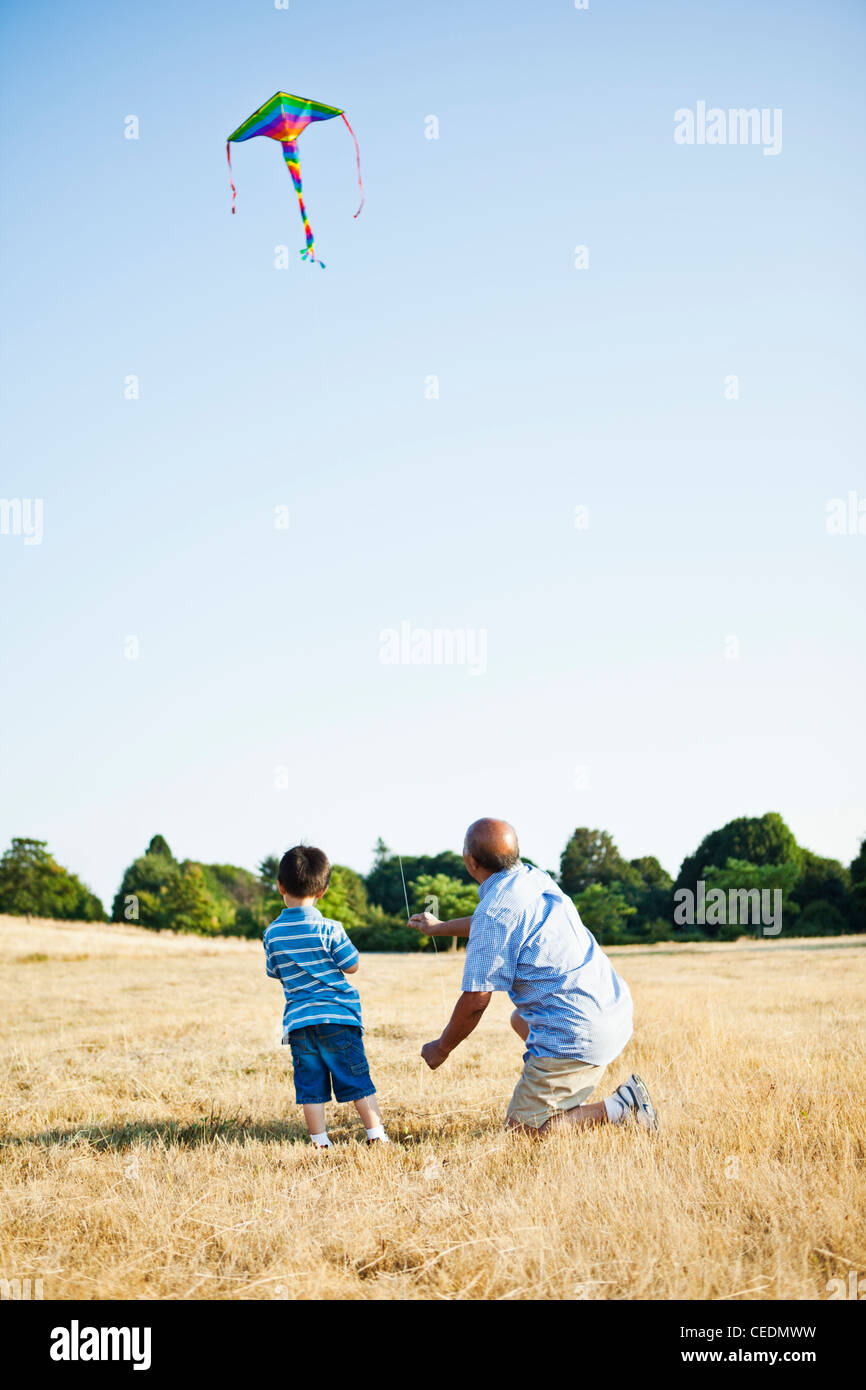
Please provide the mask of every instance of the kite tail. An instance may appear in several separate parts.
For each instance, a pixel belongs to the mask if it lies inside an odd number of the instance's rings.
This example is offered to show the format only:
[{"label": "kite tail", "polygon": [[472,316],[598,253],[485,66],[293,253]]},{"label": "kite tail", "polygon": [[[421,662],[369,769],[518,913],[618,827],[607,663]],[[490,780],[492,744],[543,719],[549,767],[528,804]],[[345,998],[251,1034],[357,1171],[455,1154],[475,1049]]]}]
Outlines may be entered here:
[{"label": "kite tail", "polygon": [[283,155],[291,176],[297,196],[305,232],[306,246],[300,253],[303,258],[319,264],[324,268],[324,263],[319,260],[315,254],[313,234],[304,204],[298,151],[296,142],[287,141],[282,143]]},{"label": "kite tail", "polygon": [[356,219],[364,205],[365,198],[361,176],[359,147],[357,139],[343,111],[341,115],[352,137],[355,147],[357,168],[359,187],[361,194],[361,202],[357,211],[354,215]]},{"label": "kite tail", "polygon": [[235,205],[236,199],[236,189],[232,177],[232,171],[230,153],[230,142],[227,140],[226,149],[230,180],[230,184],[232,191],[232,204],[231,211],[233,214],[237,211]]}]

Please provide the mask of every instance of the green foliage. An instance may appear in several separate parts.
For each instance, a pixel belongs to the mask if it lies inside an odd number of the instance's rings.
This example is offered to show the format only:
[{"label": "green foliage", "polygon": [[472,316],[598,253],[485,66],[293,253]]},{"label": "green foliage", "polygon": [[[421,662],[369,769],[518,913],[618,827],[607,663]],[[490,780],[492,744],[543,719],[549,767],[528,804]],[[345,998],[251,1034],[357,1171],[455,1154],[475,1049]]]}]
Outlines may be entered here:
[{"label": "green foliage", "polygon": [[379,906],[374,904],[368,908],[366,923],[362,927],[348,929],[349,937],[360,952],[389,952],[412,953],[432,948],[431,939],[406,926],[405,910],[400,914],[388,914]]},{"label": "green foliage", "polygon": [[217,933],[227,920],[220,921],[220,908],[223,904],[208,890],[203,868],[200,864],[190,861],[185,861],[171,879],[168,885],[164,903],[168,924],[176,931],[207,933]]},{"label": "green foliage", "polygon": [[602,887],[615,893],[630,907],[628,929],[621,922],[616,939],[647,940],[652,924],[655,940],[662,939],[660,922],[671,922],[672,906],[672,880],[654,856],[645,856],[627,861],[623,858],[609,832],[579,826],[573,833],[563,852],[560,867],[560,886],[576,900],[590,887]]},{"label": "green foliage", "polygon": [[361,927],[365,925],[369,910],[366,890],[363,878],[352,869],[339,865],[332,865],[331,876],[327,891],[317,906],[324,916],[340,921],[347,931],[353,927]]},{"label": "green foliage", "polygon": [[14,838],[0,860],[0,912],[15,915],[37,916],[72,921],[103,921],[107,918],[101,902],[77,877],[58,864],[47,851],[47,842],[29,838]]},{"label": "green foliage", "polygon": [[860,932],[866,931],[866,838],[863,839],[857,855],[852,861],[849,872],[852,885],[849,906],[850,919],[853,929]]},{"label": "green foliage", "polygon": [[824,900],[814,899],[805,906],[797,919],[796,932],[797,936],[839,935],[851,930],[849,918],[843,914],[833,902]]},{"label": "green foliage", "polygon": [[850,916],[853,929],[859,932],[866,932],[866,878],[855,883],[852,889],[850,903]]},{"label": "green foliage", "polygon": [[627,925],[637,910],[627,902],[617,885],[607,886],[592,882],[574,897],[574,901],[583,922],[602,945],[622,943],[627,938]]},{"label": "green foliage", "polygon": [[[769,892],[772,896],[767,900],[771,914],[775,909],[775,890],[781,891],[782,930],[790,927],[801,909],[791,898],[791,891],[797,881],[799,870],[797,862],[791,859],[787,863],[758,865],[731,857],[724,867],[706,866],[701,876],[706,886],[707,896],[714,890],[721,890],[725,895],[725,905],[724,922],[714,922],[709,919],[716,914],[707,909],[707,922],[702,929],[709,938],[733,941],[752,929],[757,936],[762,934],[760,911],[755,911],[750,902],[748,909],[748,921],[743,920],[747,908],[738,906],[737,922],[732,921],[730,892]],[[761,898],[753,901],[760,909]]]},{"label": "green foliage", "polygon": [[[676,886],[696,892],[699,877],[711,890],[783,891],[783,930],[798,935],[823,935],[866,930],[866,839],[849,867],[802,848],[777,812],[739,818],[708,834],[681,867]],[[264,856],[255,873],[234,865],[177,861],[164,837],[156,834],[145,851],[125,871],[112,906],[112,920],[134,922],[150,928],[257,937],[284,907],[276,889],[277,855]],[[577,827],[562,852],[559,877],[564,891],[573,897],[584,921],[602,944],[740,936],[752,923],[674,925],[673,882],[655,856],[623,859],[609,831]],[[373,865],[366,879],[346,866],[334,864],[328,891],[319,904],[324,915],[341,921],[360,950],[413,952],[434,949],[432,940],[407,927],[399,859],[380,838],[375,848]],[[76,877],[52,860],[43,841],[17,837],[0,859],[0,912],[75,920],[106,920],[102,904]],[[407,856],[403,861],[411,912],[429,909],[443,919],[472,915],[478,903],[477,888],[458,854],[448,851],[432,856]]]},{"label": "green foliage", "polygon": [[628,866],[620,854],[609,832],[585,827],[578,827],[569,839],[561,856],[559,882],[564,892],[574,898],[585,889],[594,885],[605,885],[624,878]]},{"label": "green foliage", "polygon": [[[164,837],[157,835],[151,840],[146,853],[135,860],[126,870],[112,906],[112,920],[126,921],[157,930],[168,929],[209,934],[230,934],[258,936],[283,905],[257,876],[245,869],[225,864],[205,865],[189,860],[180,863],[173,857]],[[274,911],[268,914],[268,906],[274,906]]]},{"label": "green foliage", "polygon": [[704,877],[704,868],[709,865],[725,865],[731,859],[744,861],[757,866],[795,863],[799,872],[802,861],[802,853],[792,832],[778,813],[772,812],[757,818],[745,817],[736,819],[706,836],[694,853],[683,861],[676,883],[676,888],[687,888],[696,893],[698,879]]},{"label": "green foliage", "polygon": [[258,866],[258,874],[260,882],[266,886],[269,891],[276,891],[276,886],[280,859],[275,855],[267,855],[260,862]]},{"label": "green foliage", "polygon": [[792,892],[792,898],[803,911],[813,903],[832,904],[845,924],[845,929],[850,929],[851,903],[851,872],[837,860],[819,857],[805,848],[802,852],[802,864],[799,878]]},{"label": "green foliage", "polygon": [[469,884],[444,873],[422,874],[408,885],[409,900],[411,912],[429,911],[443,920],[471,916],[478,905],[478,890],[476,882]]},{"label": "green foliage", "polygon": [[[387,914],[401,914],[405,923],[405,907],[402,881],[398,857],[379,838],[375,850],[373,867],[365,880],[367,892],[370,903],[381,906]],[[467,872],[461,856],[451,851],[445,851],[433,856],[403,856],[403,871],[407,885],[424,875],[443,874],[471,886],[474,882]]]}]

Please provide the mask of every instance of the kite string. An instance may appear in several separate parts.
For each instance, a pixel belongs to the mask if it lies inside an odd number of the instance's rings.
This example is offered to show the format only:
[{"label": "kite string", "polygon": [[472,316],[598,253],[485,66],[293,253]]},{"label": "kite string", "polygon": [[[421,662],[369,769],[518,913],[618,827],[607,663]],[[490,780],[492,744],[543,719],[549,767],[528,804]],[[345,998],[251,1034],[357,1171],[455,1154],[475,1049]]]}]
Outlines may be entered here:
[{"label": "kite string", "polygon": [[[443,1012],[447,1013],[447,1005],[441,964],[439,960],[438,950],[435,936],[431,935],[429,939],[432,941],[434,948],[434,954],[437,964],[437,973],[439,981],[442,998]],[[404,895],[404,900],[406,908],[407,922],[411,914],[410,914],[406,884],[401,857],[398,852],[398,858]]]},{"label": "kite string", "polygon": [[357,211],[354,215],[356,219],[364,205],[365,199],[361,174],[359,145],[354,132],[348,121],[344,112],[340,112],[341,115],[352,137],[355,147],[358,178],[359,186],[361,193],[361,202]]},{"label": "kite string", "polygon": [[233,214],[237,211],[235,205],[236,199],[236,189],[233,182],[231,161],[230,154],[230,141],[227,141],[226,146],[227,161],[229,170],[230,184],[232,191],[232,204],[231,211]]}]

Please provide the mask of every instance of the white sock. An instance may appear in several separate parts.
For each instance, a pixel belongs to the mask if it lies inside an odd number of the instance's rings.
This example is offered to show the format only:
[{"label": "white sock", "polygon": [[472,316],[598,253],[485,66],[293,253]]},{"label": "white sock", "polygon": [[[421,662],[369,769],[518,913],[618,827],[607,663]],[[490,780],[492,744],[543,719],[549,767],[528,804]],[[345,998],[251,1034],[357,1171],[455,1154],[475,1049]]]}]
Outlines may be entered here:
[{"label": "white sock", "polygon": [[313,1144],[318,1147],[326,1148],[331,1147],[331,1143],[326,1131],[319,1134],[311,1134],[310,1137]]},{"label": "white sock", "polygon": [[365,1130],[368,1140],[379,1140],[385,1142],[390,1142],[382,1124]]},{"label": "white sock", "polygon": [[623,1121],[627,1116],[630,1108],[620,1095],[615,1093],[604,1100],[604,1103],[608,1121],[615,1124]]}]

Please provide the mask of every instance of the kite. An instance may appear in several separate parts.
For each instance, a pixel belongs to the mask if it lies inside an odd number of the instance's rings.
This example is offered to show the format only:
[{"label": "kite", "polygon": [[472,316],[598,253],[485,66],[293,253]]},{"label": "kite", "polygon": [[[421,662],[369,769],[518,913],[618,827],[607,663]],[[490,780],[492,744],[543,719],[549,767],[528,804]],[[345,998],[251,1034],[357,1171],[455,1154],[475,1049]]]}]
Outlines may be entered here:
[{"label": "kite", "polygon": [[278,92],[258,109],[227,138],[226,149],[232,193],[232,213],[235,213],[236,191],[232,178],[230,145],[261,135],[281,142],[284,156],[296,192],[305,233],[306,246],[300,253],[303,259],[325,266],[315,255],[314,240],[303,198],[298,146],[298,138],[310,122],[328,120],[340,115],[352,136],[355,146],[359,186],[361,193],[361,203],[354,217],[358,216],[364,204],[364,196],[360,167],[360,154],[357,140],[343,110],[282,92]]}]

